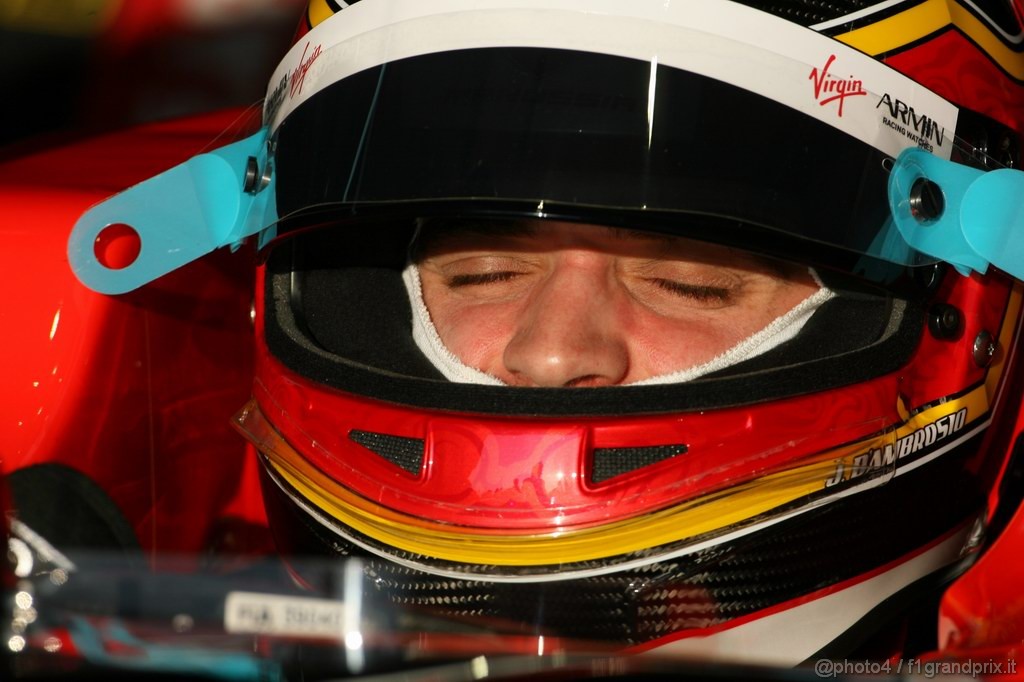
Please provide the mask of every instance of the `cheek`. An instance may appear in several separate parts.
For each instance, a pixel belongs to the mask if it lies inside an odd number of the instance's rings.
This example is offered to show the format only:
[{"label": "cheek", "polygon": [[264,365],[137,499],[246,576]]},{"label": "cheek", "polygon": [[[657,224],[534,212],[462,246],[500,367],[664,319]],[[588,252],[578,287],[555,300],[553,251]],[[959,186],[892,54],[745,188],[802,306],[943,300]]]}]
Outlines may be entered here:
[{"label": "cheek", "polygon": [[778,316],[776,306],[741,306],[680,317],[668,318],[640,313],[636,316],[630,339],[634,373],[629,380],[634,381],[687,369],[705,363],[722,354],[767,326]]},{"label": "cheek", "polygon": [[492,374],[498,369],[504,350],[515,331],[519,312],[513,304],[491,304],[471,303],[445,298],[433,301],[425,290],[424,298],[437,332],[445,346],[464,364]]},{"label": "cheek", "polygon": [[629,339],[631,363],[631,372],[628,381],[637,381],[659,375],[683,370],[706,362],[735,344],[739,339],[733,341],[734,333],[727,325],[721,325],[719,319],[712,317],[696,316],[686,319],[667,319],[640,315]]}]

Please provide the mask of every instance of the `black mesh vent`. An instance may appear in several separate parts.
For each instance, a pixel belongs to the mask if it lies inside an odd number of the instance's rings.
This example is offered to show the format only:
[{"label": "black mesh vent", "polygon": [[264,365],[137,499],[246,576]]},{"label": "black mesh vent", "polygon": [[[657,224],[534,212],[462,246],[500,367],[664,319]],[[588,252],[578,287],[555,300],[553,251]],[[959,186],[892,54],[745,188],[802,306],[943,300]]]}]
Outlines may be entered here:
[{"label": "black mesh vent", "polygon": [[685,444],[666,445],[649,447],[603,448],[595,448],[593,452],[593,467],[591,477],[592,482],[599,483],[619,475],[686,453],[688,448]]},{"label": "black mesh vent", "polygon": [[[827,2],[823,0],[737,0],[742,4],[756,8],[805,26],[838,19],[882,3],[871,0],[836,0]],[[888,16],[893,11],[883,14],[884,8],[869,15],[874,20]],[[904,11],[912,5],[905,2],[897,5],[898,11]],[[920,4],[924,0],[913,0],[913,4]]]},{"label": "black mesh vent", "polygon": [[400,437],[391,435],[357,430],[353,430],[348,433],[350,440],[372,451],[392,463],[415,475],[419,475],[422,467],[425,445],[424,440],[420,439]]}]

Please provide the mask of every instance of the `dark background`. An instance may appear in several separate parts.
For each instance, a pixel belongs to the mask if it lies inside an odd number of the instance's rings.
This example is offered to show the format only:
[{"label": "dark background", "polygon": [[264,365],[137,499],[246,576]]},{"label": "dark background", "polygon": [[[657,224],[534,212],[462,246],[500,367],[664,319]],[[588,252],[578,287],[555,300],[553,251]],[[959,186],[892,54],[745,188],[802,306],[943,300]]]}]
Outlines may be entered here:
[{"label": "dark background", "polygon": [[151,121],[227,107],[257,104],[263,97],[272,71],[289,46],[305,6],[305,0],[0,0],[0,158],[75,137]]}]

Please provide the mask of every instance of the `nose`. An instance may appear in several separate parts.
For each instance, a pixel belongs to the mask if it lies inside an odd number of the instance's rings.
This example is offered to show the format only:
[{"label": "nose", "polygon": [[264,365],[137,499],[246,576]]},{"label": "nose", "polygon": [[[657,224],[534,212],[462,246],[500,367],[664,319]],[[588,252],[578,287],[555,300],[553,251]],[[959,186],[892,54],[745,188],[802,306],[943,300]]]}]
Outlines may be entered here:
[{"label": "nose", "polygon": [[621,317],[624,313],[613,282],[601,268],[575,268],[568,266],[556,269],[533,294],[517,324],[515,332],[503,351],[504,365],[514,384],[541,387],[574,387],[616,385],[623,382],[629,370],[630,360]]}]

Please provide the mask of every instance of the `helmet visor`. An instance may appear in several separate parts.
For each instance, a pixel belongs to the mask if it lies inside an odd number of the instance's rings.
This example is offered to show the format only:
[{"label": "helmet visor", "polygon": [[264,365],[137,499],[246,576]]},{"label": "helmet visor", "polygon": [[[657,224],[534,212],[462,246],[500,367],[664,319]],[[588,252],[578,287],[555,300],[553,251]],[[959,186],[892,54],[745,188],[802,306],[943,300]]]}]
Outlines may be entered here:
[{"label": "helmet visor", "polygon": [[424,55],[364,71],[332,86],[306,107],[298,109],[280,129],[277,155],[279,208],[284,215],[305,207],[341,203],[364,207],[407,202],[491,202],[496,209],[585,217],[628,213],[631,224],[682,233],[720,231],[723,223],[743,223],[733,231],[749,242],[751,226],[913,265],[924,257],[908,250],[882,253],[877,242],[889,223],[887,156],[877,149],[772,100],[698,74],[607,55],[543,49],[508,48]]}]

